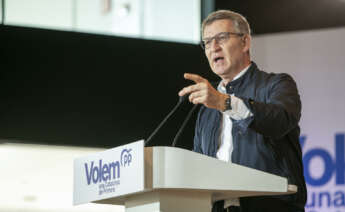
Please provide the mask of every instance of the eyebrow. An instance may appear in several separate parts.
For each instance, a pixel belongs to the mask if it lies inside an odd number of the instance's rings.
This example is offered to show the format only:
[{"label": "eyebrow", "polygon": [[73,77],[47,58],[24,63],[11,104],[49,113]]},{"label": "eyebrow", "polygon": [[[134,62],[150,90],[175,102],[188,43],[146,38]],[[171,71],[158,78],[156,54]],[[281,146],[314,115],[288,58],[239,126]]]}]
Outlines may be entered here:
[{"label": "eyebrow", "polygon": [[225,33],[229,33],[227,32],[220,32],[218,33],[213,36],[207,37],[205,37],[201,40],[208,40],[220,34]]}]

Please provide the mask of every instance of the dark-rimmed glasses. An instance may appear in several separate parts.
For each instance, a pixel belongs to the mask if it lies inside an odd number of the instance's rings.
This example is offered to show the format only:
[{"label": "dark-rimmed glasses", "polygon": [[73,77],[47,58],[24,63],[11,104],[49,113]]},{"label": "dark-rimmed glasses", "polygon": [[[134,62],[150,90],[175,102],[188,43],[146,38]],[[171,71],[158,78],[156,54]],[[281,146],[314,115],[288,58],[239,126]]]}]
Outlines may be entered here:
[{"label": "dark-rimmed glasses", "polygon": [[214,38],[215,42],[220,45],[224,43],[229,40],[230,36],[233,35],[237,36],[241,36],[245,35],[243,33],[227,32],[221,32],[210,38],[204,38],[201,42],[200,44],[203,49],[209,49]]}]

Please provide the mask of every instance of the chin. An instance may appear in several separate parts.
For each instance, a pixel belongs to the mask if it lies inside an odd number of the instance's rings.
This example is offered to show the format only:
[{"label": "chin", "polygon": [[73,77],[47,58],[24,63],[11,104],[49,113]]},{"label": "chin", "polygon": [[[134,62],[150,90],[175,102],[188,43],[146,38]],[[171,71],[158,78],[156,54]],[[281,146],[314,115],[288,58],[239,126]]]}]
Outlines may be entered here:
[{"label": "chin", "polygon": [[227,70],[225,69],[214,69],[213,72],[220,77],[226,75],[227,74]]}]

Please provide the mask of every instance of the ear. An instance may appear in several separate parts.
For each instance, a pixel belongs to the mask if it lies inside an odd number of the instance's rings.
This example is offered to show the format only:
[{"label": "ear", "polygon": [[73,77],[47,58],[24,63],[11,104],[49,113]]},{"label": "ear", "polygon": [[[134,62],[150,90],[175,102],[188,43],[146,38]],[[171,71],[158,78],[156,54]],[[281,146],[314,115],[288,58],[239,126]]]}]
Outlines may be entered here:
[{"label": "ear", "polygon": [[251,45],[251,36],[247,34],[246,34],[242,37],[243,51],[244,52],[249,52]]}]

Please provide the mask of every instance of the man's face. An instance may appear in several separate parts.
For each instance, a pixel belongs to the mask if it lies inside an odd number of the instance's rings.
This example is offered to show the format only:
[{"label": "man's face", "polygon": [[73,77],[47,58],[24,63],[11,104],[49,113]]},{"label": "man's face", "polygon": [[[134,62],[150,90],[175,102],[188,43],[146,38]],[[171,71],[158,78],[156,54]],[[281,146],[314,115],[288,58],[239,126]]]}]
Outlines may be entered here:
[{"label": "man's face", "polygon": [[[233,77],[244,68],[243,66],[245,58],[246,51],[248,50],[248,46],[245,42],[243,36],[236,35],[231,33],[228,40],[219,39],[223,41],[217,42],[215,38],[210,42],[209,48],[205,48],[205,53],[208,59],[212,71],[223,79]],[[217,20],[210,24],[205,27],[203,35],[203,40],[206,40],[215,36],[225,34],[222,32],[227,32],[236,33],[231,20],[223,20]]]}]

